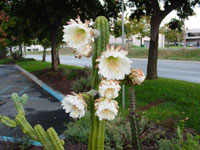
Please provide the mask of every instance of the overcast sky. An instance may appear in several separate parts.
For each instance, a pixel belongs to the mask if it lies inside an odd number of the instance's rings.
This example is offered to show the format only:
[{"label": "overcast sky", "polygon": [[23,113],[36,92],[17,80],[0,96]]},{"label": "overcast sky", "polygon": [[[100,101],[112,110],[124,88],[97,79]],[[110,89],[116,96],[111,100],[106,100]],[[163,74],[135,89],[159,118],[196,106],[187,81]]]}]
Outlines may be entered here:
[{"label": "overcast sky", "polygon": [[[194,10],[196,14],[197,15],[189,17],[188,20],[185,21],[185,24],[186,28],[191,29],[200,29],[200,8],[198,7],[199,8],[195,8]],[[175,15],[176,17],[176,12],[174,11],[172,12],[163,20],[162,24],[167,23],[173,18],[174,18]],[[176,18],[178,18],[177,16]]]}]

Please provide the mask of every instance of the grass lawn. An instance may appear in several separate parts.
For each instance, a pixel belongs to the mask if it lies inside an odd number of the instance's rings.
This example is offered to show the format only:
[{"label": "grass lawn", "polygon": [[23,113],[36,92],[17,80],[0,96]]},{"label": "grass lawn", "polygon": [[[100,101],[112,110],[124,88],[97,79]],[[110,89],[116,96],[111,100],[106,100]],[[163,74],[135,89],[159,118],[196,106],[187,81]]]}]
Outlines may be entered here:
[{"label": "grass lawn", "polygon": [[[187,117],[190,119],[186,122],[187,127],[193,128],[200,134],[200,84],[198,84],[187,82],[177,80],[162,78],[155,80],[146,80],[143,84],[139,86],[139,85],[134,87],[136,95],[137,103],[137,108],[138,114],[146,116],[150,120],[156,123],[161,124],[168,126],[179,120],[184,119]],[[126,87],[126,109],[120,111],[126,114],[128,109],[128,87]],[[118,99],[120,105],[122,104],[121,99],[121,94]]]},{"label": "grass lawn", "polygon": [[[49,62],[33,61],[26,61],[20,62],[21,61],[15,63],[20,66],[30,72],[41,70],[48,68],[51,68],[51,63]],[[82,69],[82,67],[67,65],[59,65],[59,68],[63,68],[78,69]]]},{"label": "grass lawn", "polygon": [[[137,101],[137,111],[139,115],[144,115],[150,120],[156,123],[165,125],[169,126],[175,122],[176,122],[187,117],[190,119],[186,121],[186,126],[192,128],[200,134],[200,84],[193,83],[176,80],[163,78],[160,78],[156,80],[146,80],[143,84],[134,87],[136,95]],[[34,61],[22,61],[17,63],[18,65],[31,72],[33,71],[45,69],[50,67],[51,63],[46,62]],[[126,108],[122,110],[120,106],[120,111],[123,115],[127,115],[128,111],[128,91],[129,87],[126,85]],[[59,67],[64,67],[74,69],[81,69],[81,67],[77,67],[66,65],[62,65]],[[122,98],[122,94],[117,98],[121,107],[122,104],[121,100]]]},{"label": "grass lawn", "polygon": [[[173,48],[169,48],[159,49],[158,54],[158,58],[160,59],[177,60],[187,60],[200,61],[200,48],[190,49],[186,49],[182,48],[172,47]],[[129,53],[128,54],[129,57],[138,58],[148,58],[148,48],[135,47],[135,46],[128,50]]]},{"label": "grass lawn", "polygon": [[[200,61],[200,48],[188,48],[184,49],[183,47],[179,47],[175,46],[177,47],[161,48],[160,47],[158,53],[158,57],[159,59],[176,60],[187,60]],[[128,56],[134,58],[147,58],[148,56],[148,48],[144,47],[141,47],[133,46],[129,49],[128,50]],[[63,48],[59,50],[59,54],[62,55],[73,55],[73,51],[71,49],[67,48]],[[42,55],[43,52],[39,51],[37,52],[28,52],[28,54],[33,54]],[[48,50],[47,55],[50,55],[50,51],[49,52]]]}]

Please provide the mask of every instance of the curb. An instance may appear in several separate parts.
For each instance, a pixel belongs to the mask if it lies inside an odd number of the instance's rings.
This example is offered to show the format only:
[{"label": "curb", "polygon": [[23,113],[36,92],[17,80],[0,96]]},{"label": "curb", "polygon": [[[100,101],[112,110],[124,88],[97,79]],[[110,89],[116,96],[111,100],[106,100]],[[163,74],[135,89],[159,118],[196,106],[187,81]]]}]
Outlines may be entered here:
[{"label": "curb", "polygon": [[61,101],[63,100],[65,96],[59,92],[54,90],[46,84],[44,83],[35,76],[29,72],[17,65],[14,66],[23,73],[37,84],[44,90],[50,94],[58,100]]},{"label": "curb", "polygon": [[[5,141],[6,142],[7,141],[15,143],[16,142],[26,142],[26,140],[25,139],[17,138],[10,137],[4,136],[0,136],[0,141]],[[42,146],[40,142],[35,141],[31,140],[28,140],[28,143],[35,146]]]},{"label": "curb", "polygon": [[[38,85],[44,90],[50,94],[54,97],[59,101],[62,101],[63,100],[65,96],[59,92],[54,90],[46,84],[44,83],[35,76],[29,72],[17,65],[14,65],[15,67],[28,77]],[[0,141],[4,141],[17,142],[21,142],[26,141],[20,138],[16,138],[4,136],[0,136]],[[29,140],[29,143],[32,145],[37,146],[41,146],[43,145],[39,142],[33,140]],[[65,136],[61,134],[60,137],[60,138],[64,139],[65,137]]]}]

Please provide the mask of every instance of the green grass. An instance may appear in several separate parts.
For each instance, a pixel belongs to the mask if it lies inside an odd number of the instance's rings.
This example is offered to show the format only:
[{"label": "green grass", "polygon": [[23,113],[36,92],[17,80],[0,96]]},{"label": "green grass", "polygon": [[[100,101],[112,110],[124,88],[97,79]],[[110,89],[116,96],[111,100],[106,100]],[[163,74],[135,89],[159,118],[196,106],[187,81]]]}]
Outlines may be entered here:
[{"label": "green grass", "polygon": [[[51,63],[47,62],[35,61],[25,61],[21,62],[16,62],[16,64],[20,66],[26,70],[30,72],[41,70],[48,68],[51,68]],[[60,65],[59,68],[63,68],[78,69],[82,69],[82,67],[67,65]]]},{"label": "green grass", "polygon": [[[172,120],[176,121],[187,118],[188,116],[189,120],[185,122],[188,128],[189,127],[195,129],[199,134],[200,132],[200,84],[198,84],[187,82],[177,80],[162,78],[160,78],[156,80],[147,80],[141,85],[135,86],[135,90],[137,101],[138,114],[146,116],[149,120],[159,124],[163,124],[168,125],[166,124]],[[163,102],[156,105],[148,109],[142,110],[141,108],[142,106],[146,106],[151,103],[159,100],[163,100]],[[119,110],[122,112],[126,114],[127,114],[128,106],[128,87],[126,87],[126,109],[124,110]],[[118,99],[119,103],[120,106],[121,104],[121,94]]]},{"label": "green grass", "polygon": [[[159,49],[158,54],[158,58],[160,59],[177,60],[187,60],[200,61],[200,50],[199,48],[193,49],[185,49],[181,48],[174,47],[176,48],[169,48]],[[132,48],[128,50],[128,56],[134,58],[148,58],[148,48],[136,47],[132,47]]]},{"label": "green grass", "polygon": [[[160,59],[175,60],[187,60],[200,61],[200,49],[198,48],[186,48],[184,49],[183,47],[173,46],[174,47],[164,48],[159,48],[158,54],[158,58]],[[134,46],[134,45],[129,49],[128,50],[128,56],[134,58],[148,58],[148,48],[146,47],[142,47]],[[63,48],[59,49],[59,54],[62,55],[73,55],[73,50],[72,50],[69,48]],[[28,52],[28,54],[31,54],[42,55],[43,52],[39,51],[40,52]],[[49,55],[51,54],[50,51],[47,51],[47,55]]]},{"label": "green grass", "polygon": [[[73,55],[73,50],[69,48],[60,48],[59,50],[59,54],[62,55]],[[27,54],[40,55],[44,54],[43,53],[43,51],[33,51],[31,52],[27,52]],[[51,55],[51,51],[47,51],[46,53],[47,55]]]},{"label": "green grass", "polygon": [[[160,124],[168,124],[171,120],[178,121],[187,117],[190,119],[186,123],[187,127],[193,128],[200,134],[200,84],[198,84],[187,82],[177,80],[162,78],[155,80],[146,80],[143,84],[134,87],[136,95],[137,101],[138,114],[143,115],[153,122]],[[51,67],[51,63],[46,62],[34,61],[20,61],[16,63],[25,69],[30,72],[40,70]],[[117,100],[118,100],[120,107],[120,111],[123,115],[127,115],[128,111],[128,91],[129,87],[126,87],[126,109],[121,109],[122,102],[121,101],[122,97],[120,93],[120,95]],[[142,107],[147,106],[153,102],[160,101],[158,100],[163,100],[163,102],[157,104],[147,109],[142,109]],[[60,68],[66,67],[73,69],[83,69],[80,67],[65,65],[61,65]]]}]

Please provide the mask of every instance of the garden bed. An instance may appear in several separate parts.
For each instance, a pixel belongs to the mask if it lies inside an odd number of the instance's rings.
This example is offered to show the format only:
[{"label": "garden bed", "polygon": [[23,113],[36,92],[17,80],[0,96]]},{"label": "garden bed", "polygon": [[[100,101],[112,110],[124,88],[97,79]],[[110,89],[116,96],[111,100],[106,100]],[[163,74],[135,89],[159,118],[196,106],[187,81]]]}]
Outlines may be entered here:
[{"label": "garden bed", "polygon": [[[177,142],[177,127],[181,120],[185,120],[185,124],[184,137],[186,137],[186,133],[191,133],[193,136],[196,133],[200,133],[199,123],[200,107],[199,101],[200,97],[200,84],[191,83],[187,82],[169,79],[160,78],[156,80],[147,80],[140,86],[136,86],[135,90],[137,101],[137,106],[138,118],[140,122],[140,136],[144,150],[158,150],[158,141],[161,139],[173,139],[170,141],[162,141],[161,146],[177,145]],[[49,86],[65,95],[69,94],[71,91],[80,92],[87,91],[90,89],[89,85],[91,81],[89,77],[91,70],[87,68],[86,69],[66,66],[59,67],[60,69],[56,72],[51,71],[50,67],[50,63],[45,63],[37,61],[31,62],[21,62],[17,64],[32,73]],[[105,147],[105,149],[116,149],[115,145],[122,146],[122,150],[130,150],[135,149],[130,147],[131,143],[130,139],[127,135],[131,133],[127,125],[128,121],[128,91],[129,87],[126,87],[126,105],[125,109],[120,109],[118,116],[119,116],[120,121],[115,120],[106,124],[106,131],[110,131],[106,135],[105,139],[111,139],[105,143],[109,148]],[[83,118],[83,121],[76,120],[74,124],[68,125],[66,132],[69,136],[67,137],[68,143],[74,143],[67,146],[66,149],[75,150],[75,149],[82,150],[87,150],[87,139],[89,128],[86,124],[88,121]],[[117,99],[121,107],[122,104],[121,100],[122,98],[121,93]],[[142,120],[142,116],[148,120],[146,121]],[[87,133],[82,132],[87,130]],[[120,140],[124,143],[119,143]]]},{"label": "garden bed", "polygon": [[[43,150],[43,148],[39,146],[33,146],[27,143],[15,143],[7,141],[6,142],[4,141],[0,141],[0,150]],[[68,143],[64,145],[65,149],[68,150],[87,150],[87,145],[79,143],[80,144],[68,144]]]}]

